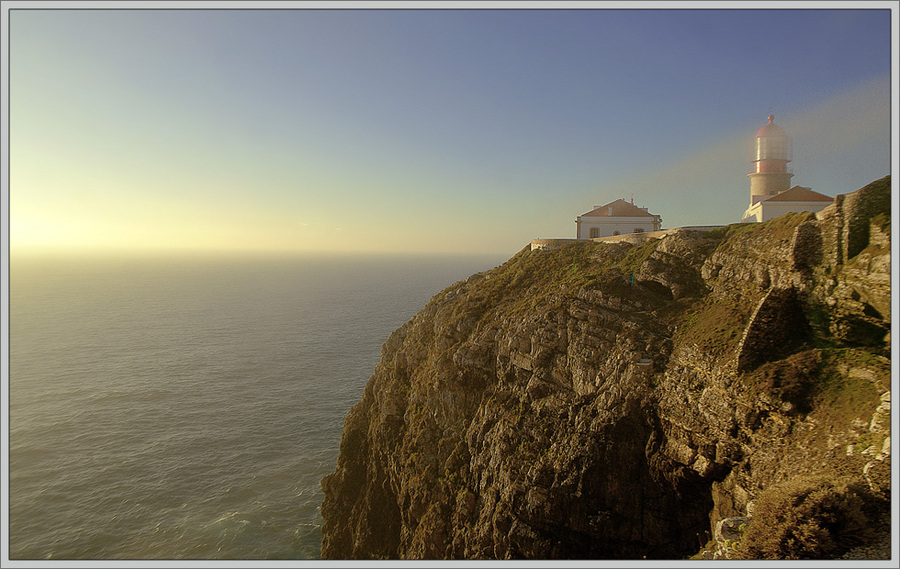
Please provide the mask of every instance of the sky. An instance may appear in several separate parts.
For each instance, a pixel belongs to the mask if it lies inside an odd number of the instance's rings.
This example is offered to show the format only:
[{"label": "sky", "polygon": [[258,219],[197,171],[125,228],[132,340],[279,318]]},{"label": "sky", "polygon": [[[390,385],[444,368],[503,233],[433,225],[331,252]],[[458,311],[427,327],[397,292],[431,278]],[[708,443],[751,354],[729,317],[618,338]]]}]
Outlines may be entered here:
[{"label": "sky", "polygon": [[574,238],[576,216],[621,197],[662,216],[663,227],[738,223],[749,202],[750,141],[770,113],[793,140],[793,182],[830,196],[850,192],[891,173],[891,111],[896,102],[896,63],[890,60],[897,2],[847,3],[867,9],[610,9],[606,3],[579,3],[580,9],[522,9],[515,1],[500,9],[437,9],[447,4],[404,3],[405,9],[310,9],[279,2],[280,9],[196,9],[134,9],[134,3],[102,5],[132,9],[26,9],[40,4],[11,2],[8,14],[9,176],[9,245],[11,253],[42,251],[262,251],[515,254],[534,238]]}]

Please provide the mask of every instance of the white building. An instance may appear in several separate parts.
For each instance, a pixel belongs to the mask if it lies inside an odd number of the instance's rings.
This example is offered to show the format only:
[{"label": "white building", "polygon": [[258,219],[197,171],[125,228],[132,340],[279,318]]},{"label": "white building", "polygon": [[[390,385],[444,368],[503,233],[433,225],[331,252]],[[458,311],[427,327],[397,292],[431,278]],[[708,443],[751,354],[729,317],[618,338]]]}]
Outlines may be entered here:
[{"label": "white building", "polygon": [[752,166],[749,175],[751,186],[751,203],[742,218],[742,222],[760,222],[767,221],[788,212],[818,212],[832,203],[834,199],[801,186],[790,187],[790,180],[793,175],[788,165],[792,158],[792,141],[779,126],[774,124],[774,115],[768,115],[768,123],[760,128],[754,137],[751,161]]},{"label": "white building", "polygon": [[647,208],[635,206],[622,198],[602,206],[596,206],[590,211],[576,218],[576,239],[589,239],[624,234],[640,233],[661,230],[661,217],[648,212]]},{"label": "white building", "polygon": [[824,195],[802,186],[794,186],[789,189],[775,195],[766,197],[751,205],[745,213],[742,222],[764,222],[789,212],[818,212],[833,203],[833,198]]}]

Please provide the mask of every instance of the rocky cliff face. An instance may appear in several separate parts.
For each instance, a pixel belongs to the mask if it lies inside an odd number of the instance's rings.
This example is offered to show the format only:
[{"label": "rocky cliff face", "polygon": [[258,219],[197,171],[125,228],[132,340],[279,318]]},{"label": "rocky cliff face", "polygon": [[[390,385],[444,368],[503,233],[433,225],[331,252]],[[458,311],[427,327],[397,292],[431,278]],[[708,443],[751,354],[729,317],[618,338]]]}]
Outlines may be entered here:
[{"label": "rocky cliff face", "polygon": [[363,397],[347,417],[335,472],[323,479],[323,558],[685,558],[699,551],[722,519],[751,515],[757,498],[799,477],[850,478],[864,483],[879,500],[889,497],[890,305],[890,179],[886,178],[842,197],[820,214],[790,214],[764,224],[735,225],[708,232],[684,232],[636,245],[581,242],[556,251],[522,251],[502,266],[448,287],[388,339]]}]

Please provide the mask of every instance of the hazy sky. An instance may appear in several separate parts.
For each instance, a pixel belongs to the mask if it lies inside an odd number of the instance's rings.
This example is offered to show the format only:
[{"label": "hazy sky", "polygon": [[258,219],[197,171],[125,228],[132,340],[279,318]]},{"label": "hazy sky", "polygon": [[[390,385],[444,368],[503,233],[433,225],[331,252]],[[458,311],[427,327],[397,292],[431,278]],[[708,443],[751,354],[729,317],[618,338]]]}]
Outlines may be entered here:
[{"label": "hazy sky", "polygon": [[[664,226],[737,223],[749,202],[749,141],[771,111],[794,141],[793,182],[829,195],[852,191],[891,172],[891,23],[898,17],[888,9],[798,10],[549,10],[354,10],[19,10],[9,10],[10,78],[10,245],[13,252],[37,247],[227,249],[514,253],[538,237],[575,237],[575,216],[622,196],[662,216]],[[888,8],[897,2],[852,4]]]}]

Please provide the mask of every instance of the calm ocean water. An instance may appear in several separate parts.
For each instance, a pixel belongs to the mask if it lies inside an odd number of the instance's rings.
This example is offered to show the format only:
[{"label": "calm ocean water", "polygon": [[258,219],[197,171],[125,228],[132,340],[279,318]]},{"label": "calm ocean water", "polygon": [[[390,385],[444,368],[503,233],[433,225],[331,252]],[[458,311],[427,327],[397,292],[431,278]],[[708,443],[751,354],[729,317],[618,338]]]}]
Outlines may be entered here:
[{"label": "calm ocean water", "polygon": [[492,268],[505,259],[483,257],[293,257],[116,258],[112,259],[12,259],[10,264],[9,551],[12,559],[317,559],[321,550],[320,479],[334,469],[344,416],[360,398],[386,338],[441,289],[473,273]]}]

